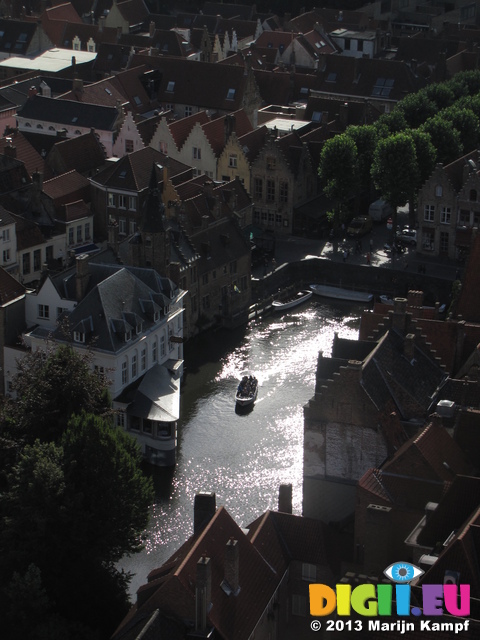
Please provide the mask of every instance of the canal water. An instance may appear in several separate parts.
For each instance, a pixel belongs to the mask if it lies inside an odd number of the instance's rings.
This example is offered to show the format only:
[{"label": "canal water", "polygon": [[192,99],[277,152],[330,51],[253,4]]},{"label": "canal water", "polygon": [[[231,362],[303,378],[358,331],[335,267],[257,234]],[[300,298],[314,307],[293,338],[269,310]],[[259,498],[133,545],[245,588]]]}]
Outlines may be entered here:
[{"label": "canal water", "polygon": [[[224,505],[240,526],[246,526],[267,509],[277,509],[279,484],[290,483],[293,487],[293,513],[302,514],[303,407],[314,392],[316,366],[319,350],[330,356],[335,331],[342,337],[357,338],[361,307],[346,303],[313,299],[283,315],[275,315],[253,320],[244,328],[233,332],[219,331],[206,335],[187,346],[185,357],[186,373],[181,396],[181,417],[178,424],[179,436],[176,468],[172,471],[154,470],[154,479],[157,498],[151,509],[150,527],[146,533],[145,548],[141,553],[123,560],[121,567],[134,574],[129,588],[132,598],[152,569],[160,566],[193,533],[193,503],[195,492],[214,491],[218,506]],[[258,397],[252,411],[242,414],[236,413],[234,396],[239,379],[250,372],[260,380]]]}]

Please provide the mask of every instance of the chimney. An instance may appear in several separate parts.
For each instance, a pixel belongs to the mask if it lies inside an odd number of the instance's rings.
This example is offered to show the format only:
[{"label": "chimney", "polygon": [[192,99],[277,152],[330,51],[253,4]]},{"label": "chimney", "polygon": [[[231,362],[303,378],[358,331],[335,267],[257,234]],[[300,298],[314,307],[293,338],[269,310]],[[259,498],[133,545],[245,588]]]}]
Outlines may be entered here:
[{"label": "chimney", "polygon": [[89,272],[88,259],[88,254],[81,254],[76,257],[76,299],[79,303],[84,297],[86,293],[90,276]]},{"label": "chimney", "polygon": [[73,79],[72,85],[72,89],[75,93],[79,93],[79,94],[83,93],[83,79],[79,78],[76,74]]},{"label": "chimney", "polygon": [[215,514],[216,510],[216,494],[213,492],[200,492],[195,495],[194,504],[194,535],[202,531]]},{"label": "chimney", "polygon": [[281,484],[279,490],[278,511],[285,513],[292,514],[292,484]]},{"label": "chimney", "polygon": [[403,353],[407,360],[412,361],[414,358],[415,336],[411,332],[405,336]]},{"label": "chimney", "polygon": [[348,125],[349,116],[348,112],[349,108],[348,106],[348,102],[345,102],[340,105],[339,112],[339,120],[341,125],[346,128]]},{"label": "chimney", "polygon": [[211,598],[211,560],[204,554],[197,563],[196,573],[195,596],[195,631],[198,633],[205,633],[207,626],[207,615],[210,608]]},{"label": "chimney", "polygon": [[150,21],[149,26],[149,37],[152,38],[153,38],[155,31],[155,23],[154,21]]},{"label": "chimney", "polygon": [[392,328],[396,329],[403,333],[405,332],[406,323],[406,319],[407,299],[398,297],[394,299],[394,307],[393,311],[389,311],[389,314],[392,314]]},{"label": "chimney", "polygon": [[239,543],[232,536],[226,544],[225,553],[225,574],[224,579],[235,595],[240,590],[239,578]]},{"label": "chimney", "polygon": [[225,144],[229,138],[235,130],[236,120],[234,115],[228,114],[227,114],[224,119],[225,140]]},{"label": "chimney", "polygon": [[119,42],[122,36],[122,28],[121,26],[117,26],[117,30],[116,37],[117,42]]},{"label": "chimney", "polygon": [[38,91],[36,87],[35,86],[31,86],[28,91],[28,98],[31,98],[37,95]]},{"label": "chimney", "polygon": [[102,16],[100,16],[98,24],[98,31],[99,33],[103,33],[105,26],[105,22],[106,18],[103,14]]},{"label": "chimney", "polygon": [[12,158],[16,158],[16,147],[13,145],[11,136],[6,138],[7,143],[5,147],[4,148],[4,155],[8,156]]}]

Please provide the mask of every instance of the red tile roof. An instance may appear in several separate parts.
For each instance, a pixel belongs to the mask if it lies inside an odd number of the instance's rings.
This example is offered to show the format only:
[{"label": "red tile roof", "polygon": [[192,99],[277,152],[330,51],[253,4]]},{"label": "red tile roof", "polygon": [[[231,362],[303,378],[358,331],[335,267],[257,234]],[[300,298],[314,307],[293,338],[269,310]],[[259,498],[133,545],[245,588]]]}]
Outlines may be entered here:
[{"label": "red tile roof", "polygon": [[59,201],[63,200],[70,195],[88,190],[90,185],[89,181],[76,170],[71,170],[71,171],[46,181],[43,184],[43,192],[53,200]]}]

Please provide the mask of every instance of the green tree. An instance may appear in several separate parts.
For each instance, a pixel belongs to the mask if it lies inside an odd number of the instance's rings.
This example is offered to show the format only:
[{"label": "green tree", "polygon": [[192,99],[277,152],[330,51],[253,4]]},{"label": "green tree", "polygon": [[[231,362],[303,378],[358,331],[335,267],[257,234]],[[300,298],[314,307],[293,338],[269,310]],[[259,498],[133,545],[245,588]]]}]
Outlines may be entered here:
[{"label": "green tree", "polygon": [[415,129],[408,132],[414,143],[417,165],[417,181],[412,186],[412,191],[409,200],[409,225],[414,228],[416,222],[415,217],[415,213],[417,197],[418,192],[424,183],[431,175],[436,163],[436,150],[432,143],[429,135],[423,131]]},{"label": "green tree", "polygon": [[444,119],[451,122],[452,126],[459,132],[464,154],[476,148],[478,144],[480,136],[480,126],[478,116],[469,108],[462,108],[457,104],[441,111],[439,115]]},{"label": "green tree", "polygon": [[368,192],[371,196],[373,185],[371,175],[371,167],[373,160],[374,154],[378,140],[378,132],[375,126],[371,125],[365,125],[361,126],[349,126],[346,130],[346,135],[353,139],[357,150],[357,169],[360,190]]},{"label": "green tree", "polygon": [[379,138],[385,138],[393,134],[398,133],[406,129],[408,126],[405,116],[402,110],[397,106],[394,110],[389,113],[384,114],[376,121],[374,126],[377,128]]},{"label": "green tree", "polygon": [[403,98],[396,108],[402,112],[407,126],[411,128],[416,128],[423,124],[428,118],[432,117],[437,113],[438,109],[435,103],[427,95],[426,91],[418,91]]},{"label": "green tree", "polygon": [[3,411],[3,437],[9,436],[18,443],[31,443],[38,439],[42,441],[58,441],[67,425],[72,414],[83,411],[104,415],[108,413],[111,405],[106,378],[92,369],[91,353],[80,354],[68,345],[50,344],[45,352],[39,350],[27,353],[18,363],[18,371],[12,386],[16,394],[15,398],[6,400]]},{"label": "green tree", "polygon": [[425,123],[420,129],[430,135],[431,140],[437,151],[437,161],[446,165],[460,157],[463,152],[463,148],[459,131],[452,126],[451,122],[443,118],[440,113],[434,117],[429,119]]},{"label": "green tree", "polygon": [[[26,576],[31,566],[37,567],[42,579],[36,590],[39,604],[52,603],[47,622],[52,623],[51,614],[74,625],[82,623],[106,637],[126,612],[128,604],[126,589],[129,577],[115,568],[115,564],[123,555],[134,553],[141,548],[143,532],[147,524],[149,506],[153,499],[152,482],[141,473],[139,448],[133,439],[108,421],[90,414],[73,416],[59,444],[36,442],[25,447],[9,476],[8,490],[0,496],[0,511],[2,518],[0,532],[0,577],[2,586],[20,583],[15,573]],[[9,591],[4,589],[2,600],[8,599]],[[25,606],[22,614],[27,615],[29,611]],[[33,610],[30,623],[34,627]]]},{"label": "green tree", "polygon": [[338,226],[346,217],[346,204],[356,193],[358,183],[357,164],[358,155],[354,140],[345,134],[340,134],[326,141],[321,152],[318,172],[326,196],[334,201],[334,225]]},{"label": "green tree", "polygon": [[[454,104],[456,97],[454,92],[447,82],[440,83],[434,83],[427,86],[424,90],[427,96],[435,105],[437,111],[450,106]],[[430,117],[435,114],[429,114]]]},{"label": "green tree", "polygon": [[392,207],[394,211],[393,226],[393,235],[395,232],[398,207],[406,204],[411,197],[412,188],[418,181],[418,167],[414,142],[410,135],[403,133],[398,133],[380,141],[377,146],[372,167],[372,176],[376,185],[382,196]]}]

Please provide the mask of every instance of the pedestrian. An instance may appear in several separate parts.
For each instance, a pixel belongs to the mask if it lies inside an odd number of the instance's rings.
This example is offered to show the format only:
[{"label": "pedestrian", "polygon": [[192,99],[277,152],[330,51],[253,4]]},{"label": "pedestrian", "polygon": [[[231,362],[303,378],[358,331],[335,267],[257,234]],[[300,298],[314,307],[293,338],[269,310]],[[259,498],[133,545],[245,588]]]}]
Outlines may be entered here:
[{"label": "pedestrian", "polygon": [[276,261],[274,257],[272,260],[272,272],[274,272],[276,268]]},{"label": "pedestrian", "polygon": [[374,251],[373,250],[373,238],[370,238],[369,242],[370,252]]},{"label": "pedestrian", "polygon": [[370,252],[367,252],[366,257],[367,265],[370,265],[371,261],[371,259]]}]

